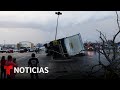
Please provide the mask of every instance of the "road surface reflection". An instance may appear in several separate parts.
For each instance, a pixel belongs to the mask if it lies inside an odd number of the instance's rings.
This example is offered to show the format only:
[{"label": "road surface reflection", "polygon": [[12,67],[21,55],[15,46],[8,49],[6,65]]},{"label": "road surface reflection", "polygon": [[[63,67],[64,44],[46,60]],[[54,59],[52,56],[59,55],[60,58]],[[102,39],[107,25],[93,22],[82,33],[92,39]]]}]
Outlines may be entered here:
[{"label": "road surface reflection", "polygon": [[91,57],[95,55],[95,52],[93,51],[87,51],[87,55]]}]

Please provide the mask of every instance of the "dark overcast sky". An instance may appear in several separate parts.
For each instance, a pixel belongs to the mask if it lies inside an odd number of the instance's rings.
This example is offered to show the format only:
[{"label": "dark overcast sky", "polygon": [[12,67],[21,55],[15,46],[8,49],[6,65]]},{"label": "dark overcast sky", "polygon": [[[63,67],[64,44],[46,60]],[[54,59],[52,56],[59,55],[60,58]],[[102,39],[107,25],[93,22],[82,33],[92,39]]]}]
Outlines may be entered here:
[{"label": "dark overcast sky", "polygon": [[[56,23],[57,15],[55,15],[55,11],[0,11],[0,44],[3,44],[5,39],[5,43],[17,43],[21,41],[30,41],[34,43],[39,43],[37,42],[43,43],[47,41],[55,40],[54,39],[55,35]],[[61,11],[62,13],[63,14],[59,17],[58,34],[57,38],[62,38],[68,36],[69,36],[80,33],[82,37],[83,41],[94,41],[99,39],[98,34],[99,33],[95,30],[97,29],[100,30],[104,33],[105,33],[108,38],[111,39],[111,38],[115,33],[117,30],[116,16],[115,11]],[[120,35],[117,37],[117,41],[119,41]]]}]

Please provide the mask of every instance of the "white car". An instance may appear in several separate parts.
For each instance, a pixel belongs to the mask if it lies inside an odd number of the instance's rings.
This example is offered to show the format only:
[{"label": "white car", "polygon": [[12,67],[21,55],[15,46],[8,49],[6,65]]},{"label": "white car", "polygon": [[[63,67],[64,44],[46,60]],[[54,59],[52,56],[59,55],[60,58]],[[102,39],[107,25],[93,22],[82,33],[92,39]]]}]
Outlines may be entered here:
[{"label": "white car", "polygon": [[45,47],[43,46],[44,47],[40,47],[40,50],[45,51]]},{"label": "white car", "polygon": [[33,49],[29,49],[30,52],[34,52],[34,50]]},{"label": "white car", "polygon": [[19,52],[21,50],[16,49],[12,50],[15,52]]}]

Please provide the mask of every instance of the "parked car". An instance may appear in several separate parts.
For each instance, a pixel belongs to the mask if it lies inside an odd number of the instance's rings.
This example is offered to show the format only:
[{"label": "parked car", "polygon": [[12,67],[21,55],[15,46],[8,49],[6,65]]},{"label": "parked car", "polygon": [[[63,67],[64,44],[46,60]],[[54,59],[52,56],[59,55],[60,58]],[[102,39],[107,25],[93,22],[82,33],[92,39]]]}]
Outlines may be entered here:
[{"label": "parked car", "polygon": [[13,53],[14,52],[13,49],[10,49],[6,50],[6,53]]},{"label": "parked car", "polygon": [[12,50],[15,52],[19,52],[21,50],[16,49]]},{"label": "parked car", "polygon": [[24,49],[20,49],[19,51],[20,53],[24,53],[25,52]]},{"label": "parked car", "polygon": [[29,49],[29,52],[34,52],[34,49]]}]

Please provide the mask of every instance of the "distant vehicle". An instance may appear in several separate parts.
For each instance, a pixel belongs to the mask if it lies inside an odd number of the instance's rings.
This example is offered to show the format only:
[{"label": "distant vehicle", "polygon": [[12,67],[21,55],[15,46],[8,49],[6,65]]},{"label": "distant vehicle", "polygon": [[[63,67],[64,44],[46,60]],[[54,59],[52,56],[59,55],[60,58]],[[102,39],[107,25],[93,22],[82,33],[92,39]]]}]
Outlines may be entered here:
[{"label": "distant vehicle", "polygon": [[20,49],[19,51],[20,53],[24,53],[25,52],[24,49]]},{"label": "distant vehicle", "polygon": [[28,48],[24,47],[21,47],[19,50],[20,53],[28,52],[29,51]]},{"label": "distant vehicle", "polygon": [[90,46],[86,49],[89,51],[93,51],[95,49],[91,46]]},{"label": "distant vehicle", "polygon": [[21,50],[15,49],[12,50],[15,52],[19,52]]},{"label": "distant vehicle", "polygon": [[0,47],[0,52],[2,52],[2,47]]},{"label": "distant vehicle", "polygon": [[39,48],[41,49],[39,50],[45,51],[45,47],[43,46]]},{"label": "distant vehicle", "polygon": [[2,47],[0,47],[0,50],[2,50]]},{"label": "distant vehicle", "polygon": [[29,52],[34,52],[34,49],[29,49]]},{"label": "distant vehicle", "polygon": [[14,52],[13,49],[10,49],[6,50],[6,53],[13,53]]},{"label": "distant vehicle", "polygon": [[7,52],[5,51],[7,50],[3,50],[1,46],[0,48],[0,52],[3,53]]}]

